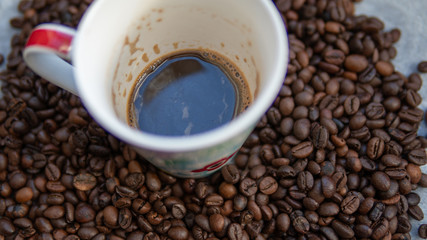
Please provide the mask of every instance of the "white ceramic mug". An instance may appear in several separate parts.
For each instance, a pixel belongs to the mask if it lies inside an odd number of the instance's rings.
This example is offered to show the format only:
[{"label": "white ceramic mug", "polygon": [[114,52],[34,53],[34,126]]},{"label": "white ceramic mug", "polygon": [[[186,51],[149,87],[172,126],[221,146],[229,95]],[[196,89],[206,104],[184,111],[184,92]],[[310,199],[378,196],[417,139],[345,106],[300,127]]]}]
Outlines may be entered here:
[{"label": "white ceramic mug", "polygon": [[[37,27],[29,37],[24,53],[24,58],[29,67],[45,79],[81,97],[83,104],[98,123],[113,135],[133,146],[138,153],[157,167],[173,175],[180,177],[204,177],[219,169],[236,154],[258,121],[275,99],[283,82],[287,67],[288,55],[288,45],[286,31],[281,17],[271,0],[123,0],[97,0],[90,6],[76,30],[55,24],[44,24]],[[131,90],[140,72],[155,59],[172,51],[203,48],[218,52],[232,60],[244,75],[249,85],[253,101],[250,107],[227,124],[205,132],[188,136],[163,136],[146,133],[128,126],[127,121],[127,105]],[[71,65],[63,59],[71,61]]]}]

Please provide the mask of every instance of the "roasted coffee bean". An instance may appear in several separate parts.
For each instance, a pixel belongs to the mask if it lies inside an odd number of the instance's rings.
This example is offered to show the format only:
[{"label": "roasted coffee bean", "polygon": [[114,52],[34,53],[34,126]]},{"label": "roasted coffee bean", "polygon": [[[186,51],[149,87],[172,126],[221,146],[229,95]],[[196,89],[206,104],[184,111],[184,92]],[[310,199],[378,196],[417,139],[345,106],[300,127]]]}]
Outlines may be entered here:
[{"label": "roasted coffee bean", "polygon": [[95,177],[92,175],[88,173],[83,173],[76,175],[73,179],[73,186],[77,189],[83,191],[91,190],[92,189],[96,186],[97,182]]},{"label": "roasted coffee bean", "polygon": [[250,178],[244,178],[240,183],[239,188],[240,194],[241,192],[244,196],[249,197],[253,195],[257,192],[258,188],[256,182]]},{"label": "roasted coffee bean", "polygon": [[422,209],[417,205],[413,206],[409,206],[408,212],[410,216],[419,221],[422,221],[420,220],[424,219],[424,214]]},{"label": "roasted coffee bean", "polygon": [[45,170],[45,174],[48,180],[52,181],[56,181],[60,179],[61,175],[61,172],[59,168],[55,165],[51,163],[50,163],[46,165]]},{"label": "roasted coffee bean", "polygon": [[405,121],[411,123],[417,123],[421,121],[423,116],[423,114],[422,110],[416,108],[414,109],[403,109],[398,112],[398,115],[402,121]]},{"label": "roasted coffee bean", "polygon": [[292,153],[293,156],[297,158],[304,158],[309,156],[313,151],[313,145],[311,142],[307,141],[308,142],[303,142],[299,144],[291,149]]},{"label": "roasted coffee bean", "polygon": [[317,149],[322,149],[326,147],[328,142],[329,137],[329,133],[327,129],[323,126],[319,125],[316,125],[312,130],[312,132],[311,133],[313,146]]},{"label": "roasted coffee bean", "polygon": [[217,232],[221,232],[223,230],[225,222],[224,217],[220,214],[214,214],[209,217],[209,224],[212,231]]},{"label": "roasted coffee bean", "polygon": [[293,226],[297,232],[304,234],[308,232],[310,228],[309,221],[308,223],[307,219],[302,216],[297,216],[292,222]]},{"label": "roasted coffee bean", "polygon": [[187,211],[184,205],[180,203],[177,203],[173,205],[171,210],[172,212],[172,216],[173,216],[177,219],[181,219],[185,217]]},{"label": "roasted coffee bean", "polygon": [[323,57],[326,62],[336,65],[339,65],[344,62],[345,58],[345,54],[340,50],[332,49],[325,52]]},{"label": "roasted coffee bean", "polygon": [[9,236],[15,233],[16,229],[12,222],[8,219],[4,217],[0,219],[0,233],[5,236]]},{"label": "roasted coffee bean", "polygon": [[381,157],[384,151],[384,141],[381,139],[377,137],[374,137],[370,139],[367,145],[366,153],[369,158],[374,159]]},{"label": "roasted coffee bean", "polygon": [[419,63],[418,62],[417,68],[419,72],[426,73],[427,71],[427,61],[423,61]]},{"label": "roasted coffee bean", "polygon": [[369,216],[370,219],[375,222],[379,220],[385,209],[385,205],[383,203],[379,202],[377,202],[370,211]]},{"label": "roasted coffee bean", "polygon": [[397,232],[404,233],[409,233],[412,228],[411,224],[406,216],[402,216],[402,215],[398,217],[398,221]]},{"label": "roasted coffee bean", "polygon": [[427,162],[427,157],[426,153],[424,149],[414,149],[408,153],[408,160],[412,163],[416,164],[417,165],[425,165]]},{"label": "roasted coffee bean", "polygon": [[[189,238],[189,230],[188,232],[187,228],[180,226],[176,227],[173,227],[169,229],[168,234],[169,237],[174,240],[184,240]],[[150,239],[152,239],[151,237]]]},{"label": "roasted coffee bean", "polygon": [[243,239],[243,231],[240,225],[240,224],[235,223],[231,223],[228,228],[227,235],[230,240],[239,240]]},{"label": "roasted coffee bean", "polygon": [[421,224],[418,230],[418,233],[419,237],[424,238],[422,239],[427,239],[427,224]]},{"label": "roasted coffee bean", "polygon": [[343,200],[341,203],[341,211],[346,214],[351,214],[355,213],[358,209],[360,205],[360,200],[357,196],[351,195],[350,195],[343,199]]},{"label": "roasted coffee bean", "polygon": [[360,72],[364,70],[368,65],[368,61],[365,56],[354,54],[352,55],[350,55],[345,58],[344,65],[348,70],[355,72]]},{"label": "roasted coffee bean", "polygon": [[[25,187],[20,189],[15,193],[15,200],[20,203],[24,203],[31,200],[33,198],[34,194],[33,190],[29,187]],[[2,193],[6,191],[5,187],[8,185],[3,185]],[[4,194],[7,195],[9,194]]]},{"label": "roasted coffee bean", "polygon": [[64,207],[60,206],[56,205],[58,206],[53,206],[49,207],[43,212],[43,216],[49,219],[57,219],[63,217],[65,213],[65,211]]},{"label": "roasted coffee bean", "polygon": [[[209,207],[210,206],[221,206],[223,204],[224,200],[219,194],[216,194],[214,193],[205,198],[205,205]],[[246,189],[246,193],[250,192],[254,192],[255,195],[256,190],[252,190],[251,186],[249,189]],[[256,184],[254,181],[255,187],[256,188]],[[243,194],[243,191],[242,192]]]},{"label": "roasted coffee bean", "polygon": [[[274,193],[278,188],[278,184],[276,180],[272,177],[266,176],[268,177],[262,178],[259,184],[259,190],[263,193],[267,195],[270,195]],[[248,192],[250,192],[249,188],[247,191]],[[249,195],[250,196],[253,194]]]},{"label": "roasted coffee bean", "polygon": [[234,184],[238,182],[240,178],[240,175],[239,171],[235,165],[231,164],[224,166],[221,170],[222,175],[225,181],[229,183]]},{"label": "roasted coffee bean", "polygon": [[390,188],[391,181],[387,174],[383,173],[385,172],[376,171],[372,176],[371,181],[374,187],[379,190],[382,191],[388,191]]},{"label": "roasted coffee bean", "polygon": [[353,229],[349,226],[345,224],[340,221],[336,220],[334,220],[331,225],[333,229],[334,229],[338,236],[342,237],[343,238],[350,238],[354,237],[354,233]]},{"label": "roasted coffee bean", "polygon": [[381,219],[373,224],[372,229],[373,229],[372,233],[371,238],[376,239],[380,239],[386,235],[389,229],[389,222],[385,218],[381,218]]},{"label": "roasted coffee bean", "polygon": [[148,189],[154,192],[155,191],[159,191],[161,189],[161,185],[162,185],[160,180],[157,174],[153,172],[147,172],[146,175],[146,185]]},{"label": "roasted coffee bean", "polygon": [[336,184],[334,180],[330,177],[326,175],[324,176],[322,176],[321,181],[322,191],[323,195],[327,198],[330,198],[335,194],[336,190]]},{"label": "roasted coffee bean", "polygon": [[78,222],[82,223],[86,223],[92,221],[95,217],[95,212],[93,208],[89,205],[85,203],[81,203],[77,205],[75,209],[75,220]]},{"label": "roasted coffee bean", "polygon": [[330,202],[325,202],[320,205],[318,210],[317,211],[321,216],[328,217],[337,215],[339,211],[340,210],[338,205],[336,203]]}]

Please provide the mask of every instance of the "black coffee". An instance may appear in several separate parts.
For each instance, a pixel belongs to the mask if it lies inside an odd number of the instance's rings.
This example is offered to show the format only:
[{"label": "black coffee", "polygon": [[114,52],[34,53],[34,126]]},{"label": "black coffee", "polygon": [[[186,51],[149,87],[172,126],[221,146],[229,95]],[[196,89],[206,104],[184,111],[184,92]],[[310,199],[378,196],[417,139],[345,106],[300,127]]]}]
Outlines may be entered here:
[{"label": "black coffee", "polygon": [[210,51],[189,51],[163,57],[140,73],[139,79],[133,89],[128,108],[129,118],[129,124],[146,132],[161,135],[176,136],[197,134],[220,126],[228,122],[245,109],[251,102],[248,85],[242,74],[225,57]]}]

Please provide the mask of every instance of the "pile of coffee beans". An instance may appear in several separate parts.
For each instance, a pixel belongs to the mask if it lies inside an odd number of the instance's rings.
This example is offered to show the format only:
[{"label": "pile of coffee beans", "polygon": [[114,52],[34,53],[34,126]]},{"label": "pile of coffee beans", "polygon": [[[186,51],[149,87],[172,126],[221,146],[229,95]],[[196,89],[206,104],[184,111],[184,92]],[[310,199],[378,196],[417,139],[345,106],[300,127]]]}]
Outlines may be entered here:
[{"label": "pile of coffee beans", "polygon": [[[234,164],[227,165],[207,179],[178,179],[156,169],[142,159],[127,145],[119,141],[94,122],[77,97],[49,83],[32,72],[22,60],[22,49],[31,30],[39,23],[53,22],[75,27],[92,0],[20,0],[19,9],[24,15],[10,20],[10,24],[21,31],[11,39],[11,52],[6,58],[7,70],[0,74],[4,98],[0,102],[0,239],[56,239],[131,240],[190,239],[201,240],[290,239],[330,240],[343,239],[411,239],[411,218],[421,220],[425,217],[419,205],[420,196],[413,192],[418,186],[427,187],[427,177],[419,168],[426,163],[426,140],[416,134],[424,112],[416,107],[422,102],[418,92],[423,82],[417,73],[406,76],[396,71],[390,61],[397,53],[393,44],[399,40],[400,32],[397,28],[385,33],[383,21],[373,17],[354,15],[354,3],[349,0],[279,0],[275,2],[287,27],[290,46],[290,61],[286,78],[277,98],[240,150]],[[418,236],[427,238],[427,226],[422,224]]]}]

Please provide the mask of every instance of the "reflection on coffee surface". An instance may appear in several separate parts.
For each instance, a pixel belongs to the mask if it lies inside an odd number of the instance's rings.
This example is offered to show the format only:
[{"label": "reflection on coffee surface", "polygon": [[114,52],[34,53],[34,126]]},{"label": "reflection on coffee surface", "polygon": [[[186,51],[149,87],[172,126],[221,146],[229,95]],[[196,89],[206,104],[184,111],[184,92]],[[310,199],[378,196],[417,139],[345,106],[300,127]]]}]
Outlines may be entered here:
[{"label": "reflection on coffee surface", "polygon": [[192,50],[166,56],[158,60],[153,64],[142,71],[134,87],[128,103],[128,120],[130,125],[140,129],[145,132],[161,135],[173,136],[190,135],[204,132],[225,124],[247,108],[251,102],[251,98],[248,84],[239,70],[225,57],[215,52],[202,50]]}]

